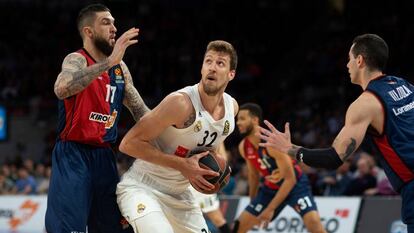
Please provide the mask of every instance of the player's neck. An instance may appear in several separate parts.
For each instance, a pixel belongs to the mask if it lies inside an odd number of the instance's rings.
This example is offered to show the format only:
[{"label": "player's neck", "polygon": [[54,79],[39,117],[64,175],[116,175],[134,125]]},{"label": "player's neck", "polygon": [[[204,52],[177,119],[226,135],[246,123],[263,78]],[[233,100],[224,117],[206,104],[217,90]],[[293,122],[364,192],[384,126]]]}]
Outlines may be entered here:
[{"label": "player's neck", "polygon": [[365,71],[363,74],[361,82],[361,86],[364,91],[368,85],[370,81],[384,75],[384,73],[380,71],[376,71],[368,72],[370,71]]},{"label": "player's neck", "polygon": [[257,132],[253,132],[247,136],[248,140],[252,143],[255,148],[258,148],[259,147],[260,139],[259,137],[255,135],[256,133]]},{"label": "player's neck", "polygon": [[204,91],[200,91],[199,89],[200,97],[201,101],[204,108],[206,110],[213,116],[214,116],[215,112],[220,104],[223,104],[223,94],[224,93],[220,92],[216,95],[212,96],[207,95]]},{"label": "player's neck", "polygon": [[86,41],[85,41],[83,45],[83,46],[96,62],[100,62],[106,59],[108,57],[105,55],[101,52],[94,46],[92,42]]}]

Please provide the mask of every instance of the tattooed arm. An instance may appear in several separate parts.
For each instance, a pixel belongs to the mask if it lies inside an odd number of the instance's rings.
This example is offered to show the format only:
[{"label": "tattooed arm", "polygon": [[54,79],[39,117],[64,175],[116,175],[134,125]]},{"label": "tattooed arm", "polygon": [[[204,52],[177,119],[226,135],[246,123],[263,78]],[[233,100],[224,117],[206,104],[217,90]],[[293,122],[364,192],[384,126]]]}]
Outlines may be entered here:
[{"label": "tattooed arm", "polygon": [[110,65],[107,59],[102,62],[89,66],[87,66],[87,62],[85,57],[78,53],[72,53],[67,55],[63,62],[62,66],[62,70],[58,76],[54,86],[54,91],[56,95],[59,99],[64,99],[80,92],[88,86],[94,79],[98,77],[101,73],[110,68]]},{"label": "tattooed arm", "polygon": [[337,136],[332,145],[335,149],[342,161],[346,160],[358,147],[359,147],[363,140],[369,125],[372,125],[378,132],[382,132],[383,122],[383,112],[381,104],[378,99],[368,92],[364,92],[361,96],[350,105],[347,111],[345,120],[345,124]]},{"label": "tattooed arm", "polygon": [[134,86],[132,77],[128,68],[122,60],[120,64],[124,75],[125,81],[125,94],[124,98],[123,103],[129,110],[133,116],[136,121],[138,121],[143,115],[149,111],[149,109],[144,102],[142,98],[137,90]]}]

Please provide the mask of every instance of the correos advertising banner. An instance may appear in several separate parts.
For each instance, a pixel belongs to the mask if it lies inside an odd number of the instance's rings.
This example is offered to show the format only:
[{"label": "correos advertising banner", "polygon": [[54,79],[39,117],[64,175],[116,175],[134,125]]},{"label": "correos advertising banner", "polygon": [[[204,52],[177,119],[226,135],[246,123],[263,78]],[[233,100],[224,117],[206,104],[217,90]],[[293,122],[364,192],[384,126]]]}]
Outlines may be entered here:
[{"label": "correos advertising banner", "polygon": [[[361,197],[316,197],[315,199],[321,219],[322,224],[328,233],[349,233],[354,232],[357,220],[357,217],[361,201]],[[284,207],[284,209],[274,221],[270,223],[266,229],[260,228],[256,228],[250,231],[252,233],[280,232],[287,233],[301,233],[308,232],[305,227],[301,218],[290,206]],[[250,199],[247,197],[242,197],[239,202],[235,217],[237,218],[248,204]]]},{"label": "correos advertising banner", "polygon": [[46,196],[0,196],[0,233],[8,233],[12,232],[25,233],[41,233],[45,232],[44,227],[44,221],[46,210],[47,200]]}]

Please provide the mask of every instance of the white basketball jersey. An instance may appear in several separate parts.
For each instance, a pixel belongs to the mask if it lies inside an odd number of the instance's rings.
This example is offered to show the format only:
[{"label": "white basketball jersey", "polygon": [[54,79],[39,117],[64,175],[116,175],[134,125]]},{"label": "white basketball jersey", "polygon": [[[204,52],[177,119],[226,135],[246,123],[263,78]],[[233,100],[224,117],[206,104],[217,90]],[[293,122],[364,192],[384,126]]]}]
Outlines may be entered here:
[{"label": "white basketball jersey", "polygon": [[[178,92],[187,94],[190,98],[196,113],[195,121],[189,127],[181,129],[171,126],[163,131],[153,144],[165,153],[175,156],[186,157],[190,151],[199,147],[209,147],[215,150],[223,142],[227,136],[233,132],[235,126],[234,101],[232,97],[225,93],[223,94],[225,109],[225,114],[223,118],[216,121],[203,107],[198,90],[198,84],[192,86],[188,86],[182,89],[177,91]],[[157,186],[166,192],[175,192],[179,192],[187,188],[189,184],[188,180],[177,170],[170,168],[161,166],[138,159],[136,159],[134,163],[127,173],[128,176],[137,178],[137,180],[152,180],[145,183],[156,183]],[[150,178],[148,179],[142,179],[143,176]]]}]

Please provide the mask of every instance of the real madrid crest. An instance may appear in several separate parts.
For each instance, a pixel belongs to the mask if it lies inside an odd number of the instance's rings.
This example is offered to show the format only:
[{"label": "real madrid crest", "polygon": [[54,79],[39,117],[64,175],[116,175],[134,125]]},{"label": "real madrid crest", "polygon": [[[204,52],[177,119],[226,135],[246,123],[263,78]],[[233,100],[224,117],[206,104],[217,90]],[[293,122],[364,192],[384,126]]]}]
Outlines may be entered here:
[{"label": "real madrid crest", "polygon": [[199,132],[202,128],[202,124],[200,120],[196,122],[194,129],[195,132]]},{"label": "real madrid crest", "polygon": [[228,135],[229,134],[230,124],[230,123],[227,119],[224,124],[224,127],[222,135]]},{"label": "real madrid crest", "polygon": [[142,213],[145,209],[146,208],[144,204],[140,203],[139,205],[138,203],[137,209],[137,213]]}]

